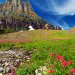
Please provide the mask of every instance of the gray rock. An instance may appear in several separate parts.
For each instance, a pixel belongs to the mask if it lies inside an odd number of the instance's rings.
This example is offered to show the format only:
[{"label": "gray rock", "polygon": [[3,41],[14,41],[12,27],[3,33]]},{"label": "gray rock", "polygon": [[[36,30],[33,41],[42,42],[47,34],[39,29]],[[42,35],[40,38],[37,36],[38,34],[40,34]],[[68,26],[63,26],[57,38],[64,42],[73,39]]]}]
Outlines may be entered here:
[{"label": "gray rock", "polygon": [[6,73],[10,73],[11,69],[8,65],[6,68]]},{"label": "gray rock", "polygon": [[3,75],[1,72],[0,75]]},{"label": "gray rock", "polygon": [[6,73],[8,73],[10,70],[10,68],[16,67],[16,68],[20,66],[21,64],[22,62],[23,64],[23,59],[28,60],[26,61],[30,61],[31,57],[30,54],[33,52],[30,52],[30,53],[23,49],[20,49],[15,47],[15,48],[12,49],[7,51],[0,51],[0,72],[3,73],[1,72]]},{"label": "gray rock", "polygon": [[47,72],[48,70],[46,66],[40,66],[40,68],[35,70],[35,75],[47,75]]},{"label": "gray rock", "polygon": [[2,67],[0,67],[0,72],[1,74],[4,70],[4,68]]},{"label": "gray rock", "polygon": [[40,70],[36,69],[35,71],[35,75],[42,75],[42,72]]},{"label": "gray rock", "polygon": [[9,65],[9,62],[5,62],[4,65],[7,66]]},{"label": "gray rock", "polygon": [[22,60],[18,59],[17,58],[16,63],[20,63],[21,61]]}]

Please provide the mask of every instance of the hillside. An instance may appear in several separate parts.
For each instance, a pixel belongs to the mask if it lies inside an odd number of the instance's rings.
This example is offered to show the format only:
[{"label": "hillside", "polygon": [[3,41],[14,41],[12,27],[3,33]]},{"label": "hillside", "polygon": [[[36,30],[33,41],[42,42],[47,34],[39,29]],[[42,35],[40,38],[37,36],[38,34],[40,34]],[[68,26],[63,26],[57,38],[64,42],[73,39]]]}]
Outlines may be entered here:
[{"label": "hillside", "polygon": [[[19,59],[19,55],[17,58],[16,55],[17,55],[21,53],[22,51],[22,49],[25,53],[25,58],[22,58],[23,60],[21,64],[16,67],[15,72],[16,75],[35,75],[33,74],[37,75],[36,72],[37,69],[38,71],[40,67],[41,68],[45,67],[46,70],[42,71],[41,70],[40,68],[41,73],[45,74],[43,75],[48,75],[52,74],[57,75],[70,75],[71,73],[72,68],[73,70],[75,69],[74,64],[75,66],[75,33],[73,29],[71,30],[61,30],[63,31],[59,30],[41,30],[27,31],[11,33],[2,35],[0,35],[0,47],[1,53],[3,53],[1,57],[2,59],[5,56],[10,57],[8,58],[12,57],[8,54],[10,54],[10,52],[12,52],[11,55],[14,54],[16,59]],[[19,51],[16,54],[15,56],[15,52],[15,51]],[[52,70],[54,72],[49,72]],[[3,55],[6,53],[7,55]],[[6,58],[7,60],[5,61],[8,61],[8,59]],[[63,64],[66,63],[67,65]],[[51,66],[52,64],[52,68]],[[14,59],[13,60],[14,62]],[[39,74],[39,71],[38,72]]]},{"label": "hillside", "polygon": [[[35,30],[33,31],[24,31],[20,32],[10,33],[2,35],[0,35],[0,41],[1,39],[4,40],[13,41],[22,42],[26,42],[30,41],[28,42],[32,41],[45,40],[63,40],[70,39],[74,39],[75,35],[74,36],[75,32],[70,31],[72,30],[66,30],[68,31],[64,30],[60,31],[62,30]],[[72,33],[73,33],[73,34],[72,35]]]}]

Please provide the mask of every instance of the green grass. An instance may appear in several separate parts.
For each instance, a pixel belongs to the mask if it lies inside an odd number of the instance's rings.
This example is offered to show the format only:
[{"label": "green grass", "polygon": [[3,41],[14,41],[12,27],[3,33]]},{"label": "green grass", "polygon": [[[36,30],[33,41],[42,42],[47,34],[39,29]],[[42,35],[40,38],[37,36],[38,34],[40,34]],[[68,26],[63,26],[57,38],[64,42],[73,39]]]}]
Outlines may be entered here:
[{"label": "green grass", "polygon": [[11,43],[5,42],[7,43],[0,43],[0,50],[4,51],[2,50],[8,50],[14,46],[15,46],[15,43]]},{"label": "green grass", "polygon": [[34,31],[27,31],[19,32],[11,33],[3,35],[0,35],[0,39],[14,40],[19,39],[19,40],[23,40],[27,42],[33,41],[31,42],[36,41],[45,40],[49,40],[56,39],[56,40],[60,39],[64,40],[65,39],[72,39],[73,38],[74,40],[75,36],[70,30],[70,32],[68,31],[64,31],[58,30],[60,31],[52,30],[36,30]]},{"label": "green grass", "polygon": [[[22,72],[23,73],[22,75],[25,75],[26,72],[28,73],[26,75],[34,75],[32,74],[31,74],[34,70],[35,69],[40,66],[43,65],[41,66],[46,65],[48,68],[50,64],[50,61],[49,63],[50,58],[49,54],[52,52],[56,54],[60,54],[60,55],[64,56],[67,61],[71,59],[72,59],[74,63],[75,63],[75,46],[74,48],[75,41],[70,39],[71,40],[56,40],[42,41],[35,42],[23,44],[19,44],[18,46],[24,48],[29,51],[29,50],[33,50],[32,57],[32,58],[29,64],[31,67],[27,67],[29,66],[25,67],[24,66],[22,67],[18,70],[17,69],[17,74],[15,75],[21,75],[20,73]],[[74,65],[71,67],[75,66],[75,64]],[[28,70],[29,72],[26,71]],[[63,73],[59,74],[60,75]],[[25,71],[23,72],[21,71]]]},{"label": "green grass", "polygon": [[[24,65],[23,65],[17,69],[16,74],[17,75],[33,75],[35,69],[39,68],[39,67],[44,65],[47,66],[48,70],[49,69],[50,63],[50,58],[49,54],[52,52],[55,54],[59,54],[65,57],[65,61],[66,59],[67,61],[71,59],[72,59],[74,63],[71,67],[74,68],[75,64],[75,37],[74,33],[71,33],[71,31],[54,31],[42,30],[39,30],[35,31],[27,31],[20,33],[21,32],[17,33],[13,33],[9,34],[5,35],[0,35],[2,36],[1,39],[6,39],[10,38],[8,39],[12,38],[14,39],[18,38],[20,39],[22,35],[22,38],[27,40],[31,40],[31,42],[27,41],[29,42],[23,43],[25,42],[21,43],[0,43],[0,50],[7,49],[5,50],[9,49],[15,45],[17,47],[23,48],[27,50],[27,51],[31,51],[32,50],[33,52],[31,57],[31,61],[29,62],[25,61]],[[15,34],[14,35],[9,38],[9,35],[13,35],[11,34]],[[62,75],[62,73],[58,74],[61,75]],[[54,75],[58,75],[57,73]],[[18,36],[20,37],[15,37]],[[26,33],[26,37],[25,35]]]}]

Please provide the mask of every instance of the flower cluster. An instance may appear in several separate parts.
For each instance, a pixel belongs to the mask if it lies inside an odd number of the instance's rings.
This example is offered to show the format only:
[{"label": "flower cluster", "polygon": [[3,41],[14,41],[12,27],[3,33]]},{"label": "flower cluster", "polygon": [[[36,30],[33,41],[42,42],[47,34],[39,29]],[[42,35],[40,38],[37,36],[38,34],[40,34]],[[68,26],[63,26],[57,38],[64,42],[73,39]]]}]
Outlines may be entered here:
[{"label": "flower cluster", "polygon": [[[60,68],[62,73],[63,72],[66,70],[69,70],[68,67],[73,64],[73,60],[70,60],[66,61],[63,55],[62,57],[59,53],[58,55],[53,53],[52,51],[50,54],[50,59],[51,57],[50,61],[52,61],[50,65],[50,70],[47,72],[50,74],[52,74],[56,72],[57,71],[55,70],[59,71],[58,67],[58,66],[56,68],[55,65],[56,67],[55,62],[58,63],[56,64],[61,66],[59,66]],[[75,69],[73,68],[71,69],[70,67],[70,71],[68,71],[68,75],[69,74],[75,75]],[[57,70],[57,69],[58,69],[58,70]]]},{"label": "flower cluster", "polygon": [[70,72],[71,74],[75,75],[75,69],[71,69]]}]

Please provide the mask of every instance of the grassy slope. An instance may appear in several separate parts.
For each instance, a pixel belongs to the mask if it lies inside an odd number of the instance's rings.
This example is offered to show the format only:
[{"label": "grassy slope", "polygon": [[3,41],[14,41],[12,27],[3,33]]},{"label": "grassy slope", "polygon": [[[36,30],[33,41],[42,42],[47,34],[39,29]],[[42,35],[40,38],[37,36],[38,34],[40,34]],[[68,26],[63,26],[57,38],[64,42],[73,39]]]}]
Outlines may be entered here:
[{"label": "grassy slope", "polygon": [[47,40],[58,39],[56,40],[61,39],[74,39],[75,38],[74,31],[62,31],[58,30],[60,31],[54,30],[37,30],[33,31],[27,31],[19,32],[11,33],[4,35],[0,35],[0,41],[2,39],[13,40],[17,40],[15,39],[20,40],[29,41],[27,40],[32,41],[43,40]]},{"label": "grassy slope", "polygon": [[[66,60],[68,60],[72,59],[74,63],[75,63],[75,37],[74,33],[75,34],[74,30],[67,31],[63,31],[47,30],[37,30],[35,31],[28,31],[20,32],[12,33],[5,35],[0,35],[0,39],[5,39],[14,40],[18,39],[22,40],[20,39],[24,40],[23,39],[25,40],[23,41],[28,43],[18,44],[16,44],[16,46],[24,48],[27,50],[33,50],[32,57],[31,61],[26,63],[26,61],[23,66],[22,66],[17,70],[16,75],[33,75],[32,73],[34,70],[35,69],[41,65],[47,65],[48,68],[50,64],[49,60],[49,56],[50,52],[52,52],[56,54],[59,53],[59,54],[64,56]],[[3,46],[3,48],[6,47],[7,47],[7,48],[11,46],[13,44],[2,44],[4,45],[0,45],[0,47]],[[72,67],[75,66],[75,64],[74,65],[70,66]],[[31,42],[28,41],[33,41]],[[58,75],[57,73],[56,75]],[[60,73],[59,75],[61,75]]]}]

